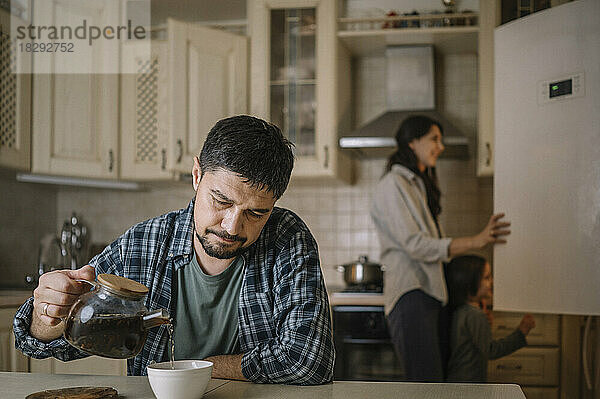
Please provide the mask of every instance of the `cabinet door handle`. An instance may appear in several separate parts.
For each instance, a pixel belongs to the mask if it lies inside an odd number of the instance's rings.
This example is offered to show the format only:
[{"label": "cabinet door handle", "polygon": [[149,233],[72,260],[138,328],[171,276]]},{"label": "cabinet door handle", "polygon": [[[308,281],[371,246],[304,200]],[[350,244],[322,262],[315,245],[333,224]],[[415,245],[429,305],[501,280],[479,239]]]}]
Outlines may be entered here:
[{"label": "cabinet door handle", "polygon": [[181,163],[183,155],[183,144],[181,139],[179,139],[177,140],[178,152],[177,161],[176,161],[178,164]]},{"label": "cabinet door handle", "polygon": [[108,171],[111,172],[113,171],[114,163],[114,154],[112,149],[110,149],[109,152],[109,162]]},{"label": "cabinet door handle", "polygon": [[161,170],[166,170],[166,150],[164,147],[161,151],[162,160],[161,161]]},{"label": "cabinet door handle", "polygon": [[327,168],[328,168],[329,160],[329,155],[328,146],[324,146],[324,167]]},{"label": "cabinet door handle", "polygon": [[486,159],[485,164],[486,166],[490,166],[491,164],[492,151],[491,150],[491,144],[488,142],[485,143],[486,151]]},{"label": "cabinet door handle", "polygon": [[495,367],[499,370],[520,370],[523,368],[521,364],[511,365],[500,364]]}]

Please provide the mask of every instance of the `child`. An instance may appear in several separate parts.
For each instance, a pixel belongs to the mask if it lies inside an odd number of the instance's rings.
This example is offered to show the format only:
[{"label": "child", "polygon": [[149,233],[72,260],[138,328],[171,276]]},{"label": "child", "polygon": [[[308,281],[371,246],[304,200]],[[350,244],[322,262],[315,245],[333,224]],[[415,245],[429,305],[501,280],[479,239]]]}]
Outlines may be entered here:
[{"label": "child", "polygon": [[489,359],[495,359],[509,354],[513,352],[527,344],[525,337],[535,325],[535,321],[532,315],[525,315],[517,329],[507,337],[497,340],[493,340],[490,325],[486,316],[479,306],[481,301],[491,298],[492,286],[492,278],[490,265],[486,260],[478,256],[469,255],[455,258],[446,266],[446,277],[449,294],[449,306],[452,311],[452,318],[450,338],[450,357],[448,365],[448,382],[487,382],[487,363]]}]

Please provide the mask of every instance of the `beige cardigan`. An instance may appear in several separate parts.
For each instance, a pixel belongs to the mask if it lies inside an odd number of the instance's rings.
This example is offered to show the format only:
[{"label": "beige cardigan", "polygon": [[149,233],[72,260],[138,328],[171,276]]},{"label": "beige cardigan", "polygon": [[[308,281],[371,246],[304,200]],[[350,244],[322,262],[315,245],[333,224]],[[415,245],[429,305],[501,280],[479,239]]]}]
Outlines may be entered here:
[{"label": "beige cardigan", "polygon": [[445,304],[448,300],[442,262],[449,261],[449,246],[452,238],[438,238],[435,222],[428,208],[424,182],[410,170],[397,164],[381,180],[376,187],[370,213],[378,234],[381,252],[380,261],[386,268],[384,275],[384,291],[385,313],[389,314],[397,301],[404,293],[416,289],[420,289]]}]

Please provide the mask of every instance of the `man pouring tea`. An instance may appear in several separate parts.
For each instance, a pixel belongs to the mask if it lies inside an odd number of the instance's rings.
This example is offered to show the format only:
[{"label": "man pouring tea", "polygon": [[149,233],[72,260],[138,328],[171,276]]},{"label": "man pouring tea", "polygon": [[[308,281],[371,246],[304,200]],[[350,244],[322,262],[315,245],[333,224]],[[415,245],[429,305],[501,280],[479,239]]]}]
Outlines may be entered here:
[{"label": "man pouring tea", "polygon": [[[291,144],[276,126],[260,119],[243,115],[220,120],[210,131],[199,156],[194,159],[192,177],[195,194],[187,207],[134,225],[81,269],[50,272],[42,275],[33,296],[17,312],[14,322],[16,345],[24,354],[36,358],[53,357],[65,361],[89,356],[64,340],[62,318],[67,316],[72,305],[90,286],[76,279],[94,280],[98,274],[111,274],[135,280],[148,288],[145,305],[149,309],[167,308],[173,320],[176,359],[205,359],[214,362],[213,377],[246,380],[255,382],[311,385],[331,382],[333,374],[334,353],[327,295],[320,267],[316,242],[305,223],[291,211],[274,206],[287,188],[294,162]],[[171,354],[167,325],[150,329],[140,353],[128,360],[128,375],[145,375],[148,363],[168,360]]]}]

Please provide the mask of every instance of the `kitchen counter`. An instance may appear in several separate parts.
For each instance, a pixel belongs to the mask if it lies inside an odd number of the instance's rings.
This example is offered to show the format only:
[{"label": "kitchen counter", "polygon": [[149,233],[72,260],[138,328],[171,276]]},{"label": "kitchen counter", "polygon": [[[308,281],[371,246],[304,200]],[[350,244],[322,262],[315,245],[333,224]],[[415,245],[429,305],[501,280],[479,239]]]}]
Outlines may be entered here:
[{"label": "kitchen counter", "polygon": [[384,301],[383,294],[379,293],[357,293],[337,292],[333,292],[329,294],[329,298],[330,306],[347,305],[381,306],[384,306]]},{"label": "kitchen counter", "polygon": [[[23,398],[32,393],[45,390],[73,387],[89,386],[112,387],[118,391],[120,397],[128,399],[155,399],[147,377],[137,377],[85,375],[47,374],[7,372],[0,372],[0,381],[2,388],[1,398]],[[209,383],[207,389],[207,393],[229,382],[228,380],[224,380],[212,379]]]},{"label": "kitchen counter", "polygon": [[[310,387],[262,384],[214,379],[210,381],[204,399],[233,398],[297,399],[309,397],[339,399],[386,398],[436,399],[440,398],[473,399],[477,398],[510,399],[526,399],[518,385],[498,384],[444,384],[373,382],[335,382],[331,384]],[[56,375],[0,372],[0,381],[3,387],[1,397],[14,398],[22,398],[34,392],[44,390],[80,386],[111,386],[118,390],[120,396],[129,399],[154,399],[147,377],[90,376],[86,375]]]},{"label": "kitchen counter", "polygon": [[32,296],[32,291],[26,290],[0,290],[0,308],[16,308],[21,306],[28,298]]},{"label": "kitchen counter", "polygon": [[341,381],[319,386],[293,386],[266,384],[254,384],[246,382],[232,381],[203,396],[207,399],[230,398],[300,399],[305,397],[337,399],[392,398],[428,399],[453,398],[457,399],[478,399],[483,398],[506,399],[526,399],[519,385],[481,384],[449,384],[415,383],[385,382],[351,382]]}]

